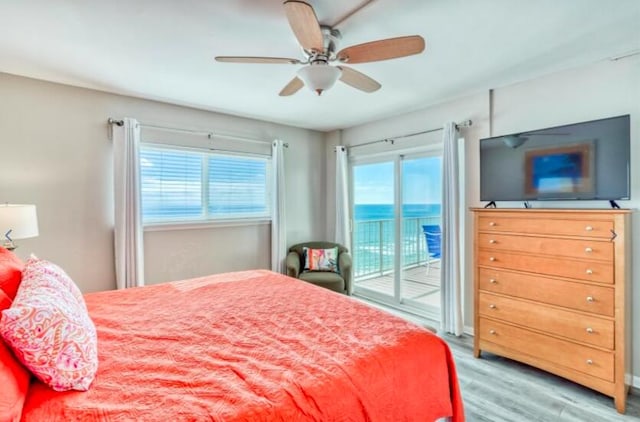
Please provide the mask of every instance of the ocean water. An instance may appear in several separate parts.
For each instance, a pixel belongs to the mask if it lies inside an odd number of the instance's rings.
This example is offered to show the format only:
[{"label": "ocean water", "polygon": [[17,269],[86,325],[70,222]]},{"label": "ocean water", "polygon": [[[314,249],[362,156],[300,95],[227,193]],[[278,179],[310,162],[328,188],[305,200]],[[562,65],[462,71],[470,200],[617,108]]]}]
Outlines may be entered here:
[{"label": "ocean water", "polygon": [[[394,219],[394,205],[390,204],[356,204],[355,207],[354,220],[359,221],[375,220]],[[403,218],[418,218],[440,216],[441,210],[440,204],[403,204]]]},{"label": "ocean water", "polygon": [[[354,277],[360,277],[382,275],[393,270],[395,250],[395,235],[394,206],[390,204],[355,204],[352,251],[354,259]],[[403,217],[402,226],[402,262],[404,267],[426,263],[428,254],[422,225],[440,225],[441,219],[441,204],[405,204],[402,208]]]}]

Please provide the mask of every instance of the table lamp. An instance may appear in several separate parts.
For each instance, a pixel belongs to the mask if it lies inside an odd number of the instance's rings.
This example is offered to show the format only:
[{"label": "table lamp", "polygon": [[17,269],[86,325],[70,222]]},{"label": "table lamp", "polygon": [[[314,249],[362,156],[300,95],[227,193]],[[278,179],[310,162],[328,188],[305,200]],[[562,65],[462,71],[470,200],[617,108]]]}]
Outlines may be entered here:
[{"label": "table lamp", "polygon": [[0,233],[4,233],[5,238],[4,247],[9,250],[13,250],[17,247],[14,242],[14,239],[21,239],[30,238],[38,236],[38,224],[36,210],[36,206],[28,204],[10,204],[0,204]]}]

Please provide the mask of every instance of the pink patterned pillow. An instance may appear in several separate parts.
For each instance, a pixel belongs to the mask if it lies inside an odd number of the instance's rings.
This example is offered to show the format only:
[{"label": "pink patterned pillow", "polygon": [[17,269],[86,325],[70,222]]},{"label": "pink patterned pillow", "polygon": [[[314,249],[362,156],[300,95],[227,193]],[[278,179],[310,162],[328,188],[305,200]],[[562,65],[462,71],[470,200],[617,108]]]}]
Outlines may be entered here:
[{"label": "pink patterned pillow", "polygon": [[[37,283],[46,288],[51,288],[58,290],[61,288],[68,290],[83,307],[86,311],[86,305],[82,294],[77,286],[62,268],[46,260],[40,259],[33,255],[26,261],[21,277],[33,279],[33,283]],[[57,282],[60,286],[56,285]]]},{"label": "pink patterned pillow", "polygon": [[305,247],[304,246],[303,251],[305,255],[305,271],[325,271],[338,272],[338,247],[323,249],[317,249]]},{"label": "pink patterned pillow", "polygon": [[58,271],[48,271],[46,266],[34,265],[30,272],[28,262],[23,279],[14,302],[10,308],[3,311],[0,320],[0,334],[21,362],[38,378],[56,391],[78,390],[86,392],[94,378],[98,367],[96,330],[87,312],[84,300],[80,303],[69,288],[61,288]]}]

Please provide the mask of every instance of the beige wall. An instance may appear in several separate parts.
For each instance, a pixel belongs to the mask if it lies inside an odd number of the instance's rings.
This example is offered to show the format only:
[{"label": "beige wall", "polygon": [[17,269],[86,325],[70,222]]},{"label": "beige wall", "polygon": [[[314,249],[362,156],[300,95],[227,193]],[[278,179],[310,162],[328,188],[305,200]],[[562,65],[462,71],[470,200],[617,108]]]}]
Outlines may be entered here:
[{"label": "beige wall", "polygon": [[[473,120],[473,126],[461,132],[465,139],[465,207],[479,206],[478,139],[489,136],[488,93],[481,93],[409,113],[336,132],[326,134],[259,121],[0,74],[0,201],[38,204],[41,236],[20,242],[19,254],[26,257],[31,251],[62,265],[86,292],[114,288],[112,240],[112,156],[105,123],[106,117],[134,117],[143,122],[198,129],[211,129],[265,139],[280,138],[291,144],[287,154],[287,184],[288,244],[311,239],[333,238],[334,146],[338,144],[350,145],[440,126],[447,120]],[[631,113],[632,164],[638,162],[640,151],[640,56],[613,62],[602,62],[495,90],[493,135],[509,133],[627,113]],[[145,232],[145,241],[148,281],[155,282],[247,268],[270,267],[270,225],[258,225],[190,230]],[[471,219],[467,212],[465,236],[464,310],[466,327],[472,325]],[[433,134],[397,143],[394,147],[383,144],[358,153],[367,153],[436,142],[439,135]],[[632,201],[621,201],[621,207],[640,208],[640,172],[632,166]],[[633,262],[640,262],[640,222],[634,217],[633,240]],[[640,338],[640,334],[634,338],[633,372],[640,377]],[[553,207],[607,206],[600,202],[566,203],[543,203]],[[633,313],[634,329],[640,328],[640,303],[637,299]],[[634,265],[633,283],[635,292],[640,290],[640,270]],[[520,206],[501,202],[500,206]]]},{"label": "beige wall", "polygon": [[[624,208],[640,208],[640,172],[636,163],[640,162],[640,56],[616,61],[606,61],[576,69],[542,77],[515,85],[494,89],[493,136],[624,114],[631,114],[631,171],[632,201],[618,201]],[[373,140],[438,127],[448,120],[461,121],[467,119],[473,119],[473,127],[461,131],[465,141],[465,208],[483,205],[479,200],[479,156],[478,139],[489,136],[489,93],[482,93],[398,116],[347,129],[342,132],[342,141],[346,146]],[[467,211],[465,235],[467,241],[465,246],[464,309],[465,327],[473,327],[472,276],[472,219]],[[640,291],[640,265],[634,265],[632,280],[634,294],[633,327],[637,332],[640,325],[640,297],[636,292]],[[554,202],[534,203],[534,207],[608,207],[608,202]],[[635,216],[633,228],[633,250],[631,258],[633,263],[640,263],[640,220]],[[633,341],[633,366],[635,375],[640,377],[640,335],[636,335]],[[432,141],[427,136],[421,139],[399,142],[394,146],[379,144],[378,150],[389,150]],[[498,203],[502,207],[514,206],[521,207],[521,203]],[[640,386],[640,379],[636,378],[636,384]],[[333,183],[331,176],[326,184]]]},{"label": "beige wall", "polygon": [[[84,292],[115,288],[113,253],[113,237],[112,148],[107,136],[106,118],[111,117],[133,117],[144,123],[175,127],[210,130],[267,140],[277,138],[289,143],[290,148],[286,151],[288,234],[289,243],[324,237],[325,230],[325,210],[321,205],[325,188],[323,135],[317,132],[265,122],[35,80],[0,73],[0,201],[16,203],[35,203],[39,209],[40,237],[20,241],[19,255],[26,257],[31,252],[57,263],[67,270]],[[185,230],[145,232],[146,282],[153,283],[226,271],[270,267],[270,225],[256,225]]]}]

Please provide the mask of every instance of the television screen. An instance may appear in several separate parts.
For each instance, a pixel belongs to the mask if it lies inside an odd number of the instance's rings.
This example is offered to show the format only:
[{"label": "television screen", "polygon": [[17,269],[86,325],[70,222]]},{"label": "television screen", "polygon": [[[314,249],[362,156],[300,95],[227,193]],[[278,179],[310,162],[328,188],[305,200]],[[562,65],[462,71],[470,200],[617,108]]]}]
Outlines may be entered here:
[{"label": "television screen", "polygon": [[629,199],[630,185],[630,116],[616,117],[483,139],[480,140],[480,195],[482,201],[572,200],[576,199],[595,200],[606,200]]}]

